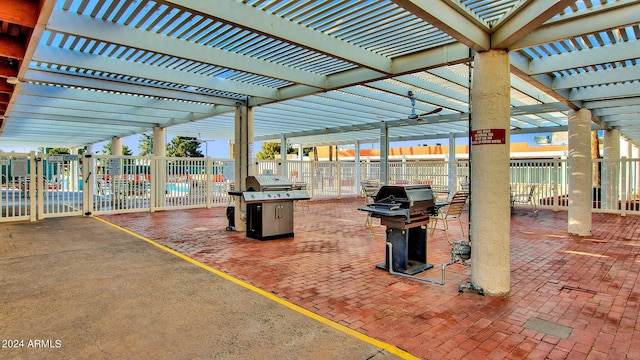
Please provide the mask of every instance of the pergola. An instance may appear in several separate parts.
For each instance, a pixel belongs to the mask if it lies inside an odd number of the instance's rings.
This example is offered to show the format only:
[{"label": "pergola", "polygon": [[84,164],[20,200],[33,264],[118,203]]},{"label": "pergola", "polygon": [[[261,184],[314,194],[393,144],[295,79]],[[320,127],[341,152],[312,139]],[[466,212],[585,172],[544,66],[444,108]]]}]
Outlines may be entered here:
[{"label": "pergola", "polygon": [[[0,12],[0,76],[7,81],[0,81],[0,146],[76,147],[164,128],[172,135],[234,139],[234,112],[239,103],[254,107],[254,140],[287,140],[309,146],[378,140],[382,121],[393,124],[388,133],[391,141],[431,139],[468,136],[470,80],[474,53],[495,49],[508,49],[511,69],[511,134],[566,131],[568,110],[584,108],[591,110],[594,129],[616,129],[631,142],[640,145],[640,25],[640,2],[624,0],[557,0],[553,1],[507,0],[486,1],[474,0],[316,0],[215,0],[155,0],[4,0]],[[419,116],[442,107],[440,113]]]}]

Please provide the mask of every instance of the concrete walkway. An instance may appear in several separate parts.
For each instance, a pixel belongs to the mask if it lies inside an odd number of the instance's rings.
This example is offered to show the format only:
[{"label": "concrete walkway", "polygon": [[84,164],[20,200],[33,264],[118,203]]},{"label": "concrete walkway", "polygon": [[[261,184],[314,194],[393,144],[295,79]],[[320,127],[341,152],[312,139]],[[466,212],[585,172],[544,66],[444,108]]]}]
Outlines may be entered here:
[{"label": "concrete walkway", "polygon": [[[569,236],[567,232],[567,211],[540,210],[536,217],[528,206],[516,206],[511,217],[511,292],[505,296],[481,296],[472,291],[458,292],[458,286],[470,280],[471,268],[457,264],[447,267],[445,286],[427,283],[390,274],[374,267],[385,257],[385,228],[374,218],[373,234],[365,227],[366,213],[357,210],[365,201],[361,198],[346,198],[339,200],[312,201],[304,210],[296,203],[294,238],[266,241],[247,239],[243,233],[226,231],[225,208],[199,209],[183,211],[125,214],[103,217],[109,221],[149,238],[189,257],[232,275],[353,330],[405,350],[414,356],[425,359],[635,359],[640,360],[640,279],[640,216],[622,216],[611,214],[593,214],[593,235],[588,237]],[[441,279],[440,265],[450,259],[450,247],[442,231],[428,237],[428,261],[436,266],[418,275],[430,279]],[[451,223],[450,240],[462,238],[460,226]],[[465,210],[462,220],[466,229],[468,214]]]},{"label": "concrete walkway", "polygon": [[[320,359],[393,359],[399,357],[384,350],[387,345],[296,307],[265,292],[160,248],[130,233],[93,218],[57,218],[34,223],[0,224],[0,359]],[[389,350],[407,359],[411,356],[392,346]]]}]

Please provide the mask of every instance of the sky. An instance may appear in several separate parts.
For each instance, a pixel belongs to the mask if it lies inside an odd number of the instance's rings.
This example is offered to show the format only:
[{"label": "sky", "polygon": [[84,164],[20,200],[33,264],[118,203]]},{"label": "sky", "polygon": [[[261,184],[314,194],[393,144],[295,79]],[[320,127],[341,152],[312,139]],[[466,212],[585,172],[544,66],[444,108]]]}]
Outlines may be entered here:
[{"label": "sky", "polygon": [[[200,149],[203,154],[207,152],[205,155],[212,158],[217,158],[226,159],[230,158],[229,149],[229,144],[227,139],[218,138],[209,140],[205,143],[201,144]],[[404,142],[392,142],[389,146],[393,148],[402,147],[408,147],[422,145],[437,145],[435,144],[448,145],[449,140],[446,137],[445,139],[435,140],[410,141]],[[140,150],[138,146],[141,135],[135,135],[123,138],[123,145],[126,145],[133,153],[133,155],[138,155]],[[545,135],[550,134],[549,133],[518,135],[511,135],[510,142],[526,142],[532,145],[536,145],[534,141],[534,136]],[[0,151],[28,152],[32,150],[37,151],[35,148],[3,147],[0,145]],[[374,143],[362,143],[360,147],[364,149],[371,148],[378,148],[380,144]],[[101,151],[107,141],[94,144],[94,152]],[[468,138],[457,138],[455,142],[459,145],[468,144]],[[262,142],[254,142],[254,150],[256,153],[261,150]],[[167,143],[171,140],[168,138]]]},{"label": "sky", "polygon": [[[199,148],[204,155],[206,149],[208,152],[206,156],[214,158],[230,158],[229,149],[229,144],[227,139],[211,139],[214,141],[207,141],[206,147],[204,143]],[[401,142],[391,142],[389,147],[408,147],[422,145],[434,145],[439,144],[444,145],[448,145],[449,139],[432,140],[411,141]],[[549,135],[548,131],[547,133],[537,134],[515,135],[511,135],[511,142],[527,142],[531,145],[535,145],[534,136],[543,135]],[[139,152],[138,143],[138,137],[133,137],[123,138],[123,144],[127,145],[132,150],[135,156]],[[360,148],[379,148],[379,143],[362,143]],[[457,138],[455,142],[459,145],[468,144],[468,138]],[[263,142],[254,142],[254,152],[260,151]],[[94,147],[94,151],[101,150],[104,143],[101,143]]]}]

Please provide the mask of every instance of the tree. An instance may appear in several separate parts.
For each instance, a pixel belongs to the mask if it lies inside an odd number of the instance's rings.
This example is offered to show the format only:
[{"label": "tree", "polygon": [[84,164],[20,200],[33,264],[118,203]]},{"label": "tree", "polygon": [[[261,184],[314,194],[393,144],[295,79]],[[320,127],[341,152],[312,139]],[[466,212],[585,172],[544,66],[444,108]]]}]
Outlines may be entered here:
[{"label": "tree", "polygon": [[199,150],[200,144],[195,137],[184,137],[178,136],[173,138],[167,146],[167,156],[172,157],[205,157]]},{"label": "tree", "polygon": [[[38,152],[40,153],[53,154],[70,154],[70,152],[68,148],[38,148]],[[46,153],[45,151],[46,149]]]},{"label": "tree", "polygon": [[143,156],[152,155],[153,153],[153,137],[150,135],[146,134],[142,134],[142,136],[139,141],[138,146],[139,150],[140,148],[139,156]]},{"label": "tree", "polygon": [[[104,145],[102,149],[102,153],[106,155],[112,155],[112,142],[109,141]],[[132,155],[132,151],[127,146],[123,144],[122,147],[122,153],[124,156],[128,156]]]},{"label": "tree", "polygon": [[[280,143],[274,142],[264,142],[262,146],[260,151],[255,156],[260,160],[272,160],[276,158],[276,155],[280,155],[280,147],[281,149]],[[297,154],[297,149],[288,146],[287,150],[287,154]]]},{"label": "tree", "polygon": [[313,151],[313,147],[304,147],[303,150],[303,156],[307,156],[307,158],[312,151]]}]

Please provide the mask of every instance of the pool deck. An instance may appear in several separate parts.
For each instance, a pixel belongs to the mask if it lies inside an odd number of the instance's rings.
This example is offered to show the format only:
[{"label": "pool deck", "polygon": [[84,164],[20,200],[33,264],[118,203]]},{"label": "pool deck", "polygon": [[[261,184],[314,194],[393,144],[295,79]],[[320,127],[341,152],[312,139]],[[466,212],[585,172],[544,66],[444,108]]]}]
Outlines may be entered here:
[{"label": "pool deck", "polygon": [[[470,268],[457,263],[446,268],[446,284],[441,285],[395,276],[374,266],[384,261],[384,227],[375,224],[371,231],[365,227],[366,213],[357,210],[365,201],[361,198],[348,198],[340,200],[311,201],[304,209],[297,202],[295,214],[295,238],[261,241],[247,238],[244,233],[225,230],[227,223],[225,208],[200,209],[149,213],[132,213],[99,217],[110,223],[141,237],[172,250],[178,262],[193,260],[263,292],[268,302],[292,304],[313,321],[326,318],[345,334],[351,331],[400,350],[398,357],[433,359],[640,359],[640,287],[638,281],[640,270],[640,216],[593,214],[593,236],[579,237],[567,235],[567,213],[540,209],[536,218],[526,206],[516,207],[511,217],[511,292],[504,296],[482,296],[472,291],[458,292],[458,286],[470,280]],[[441,276],[440,265],[450,260],[450,248],[442,232],[437,232],[428,238],[428,261],[436,266],[417,276],[438,280]],[[460,229],[452,225],[450,233],[452,239],[461,238]],[[147,252],[163,251],[138,238],[142,246],[154,248]],[[219,329],[213,322],[201,331]],[[317,358],[301,352],[299,358]],[[353,352],[353,359],[364,358]]]}]

